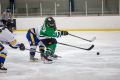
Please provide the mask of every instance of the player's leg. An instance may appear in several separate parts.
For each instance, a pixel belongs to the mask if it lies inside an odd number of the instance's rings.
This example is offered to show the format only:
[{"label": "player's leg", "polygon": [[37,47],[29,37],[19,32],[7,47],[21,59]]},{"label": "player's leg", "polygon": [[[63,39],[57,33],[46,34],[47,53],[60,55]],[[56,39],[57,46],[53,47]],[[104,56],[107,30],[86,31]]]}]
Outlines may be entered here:
[{"label": "player's leg", "polygon": [[56,43],[51,45],[54,46],[52,48],[50,56],[54,58],[57,58],[59,56],[55,54],[54,55],[56,47]]},{"label": "player's leg", "polygon": [[50,54],[52,54],[53,51],[54,53],[55,44],[54,46],[55,42],[54,40],[50,38],[51,39],[47,38],[49,39],[45,39],[41,40],[46,47],[46,49],[44,59],[44,60],[49,62],[53,61],[49,58]]},{"label": "player's leg", "polygon": [[53,45],[52,51],[50,55],[52,57],[57,58],[58,57],[55,53],[54,55],[57,43],[57,41],[54,37],[53,39],[55,43],[51,45]]},{"label": "player's leg", "polygon": [[51,51],[50,57],[57,58],[59,56],[55,54],[55,50],[57,45],[57,40],[55,38],[51,38],[54,40],[54,44],[53,42],[50,52]]},{"label": "player's leg", "polygon": [[33,57],[35,56],[35,52],[37,48],[37,45],[38,43],[36,39],[36,35],[33,34],[29,31],[28,30],[26,37],[30,45],[30,61],[38,61],[38,58]]},{"label": "player's leg", "polygon": [[35,58],[35,53],[37,46],[30,46],[30,61],[38,61],[38,58]]},{"label": "player's leg", "polygon": [[40,57],[41,55],[41,59],[44,59],[45,47],[45,46],[42,42],[41,40],[39,43],[39,51],[41,52]]},{"label": "player's leg", "polygon": [[6,72],[7,70],[7,68],[3,67],[7,54],[7,51],[1,43],[0,44],[0,72]]}]

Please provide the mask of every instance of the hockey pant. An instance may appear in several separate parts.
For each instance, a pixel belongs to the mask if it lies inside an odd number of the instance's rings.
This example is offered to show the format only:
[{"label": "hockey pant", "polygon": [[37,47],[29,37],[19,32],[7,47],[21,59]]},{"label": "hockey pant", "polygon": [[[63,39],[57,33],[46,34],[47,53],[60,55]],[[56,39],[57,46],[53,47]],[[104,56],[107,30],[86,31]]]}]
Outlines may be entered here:
[{"label": "hockey pant", "polygon": [[32,29],[29,29],[26,35],[26,37],[30,45],[30,55],[31,55],[35,56],[35,52],[37,48],[37,45],[39,45],[39,51],[43,52],[44,54],[45,49],[44,45],[42,43],[39,39],[38,40],[35,33],[35,29],[34,28],[30,28]]},{"label": "hockey pant", "polygon": [[57,41],[55,38],[50,38],[52,39],[45,39],[41,40],[44,44],[46,47],[46,52],[45,53],[49,55],[56,53],[55,52]]},{"label": "hockey pant", "polygon": [[3,65],[4,65],[5,60],[7,55],[7,51],[1,43],[0,44],[0,64]]}]

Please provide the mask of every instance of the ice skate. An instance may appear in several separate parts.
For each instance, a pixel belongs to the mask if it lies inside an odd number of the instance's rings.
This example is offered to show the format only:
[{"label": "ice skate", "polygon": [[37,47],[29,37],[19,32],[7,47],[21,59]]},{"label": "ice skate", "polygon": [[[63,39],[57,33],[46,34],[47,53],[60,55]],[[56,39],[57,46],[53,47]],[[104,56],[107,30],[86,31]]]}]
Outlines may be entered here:
[{"label": "ice skate", "polygon": [[30,62],[38,62],[38,58],[34,58],[34,56],[32,55],[30,55]]},{"label": "ice skate", "polygon": [[45,54],[44,57],[44,63],[49,64],[53,63],[52,62],[52,61],[49,57],[49,55]]},{"label": "ice skate", "polygon": [[3,67],[0,63],[0,73],[6,73],[7,72],[7,68]]},{"label": "ice skate", "polygon": [[40,54],[41,60],[45,61],[44,60],[44,53],[42,53]]}]

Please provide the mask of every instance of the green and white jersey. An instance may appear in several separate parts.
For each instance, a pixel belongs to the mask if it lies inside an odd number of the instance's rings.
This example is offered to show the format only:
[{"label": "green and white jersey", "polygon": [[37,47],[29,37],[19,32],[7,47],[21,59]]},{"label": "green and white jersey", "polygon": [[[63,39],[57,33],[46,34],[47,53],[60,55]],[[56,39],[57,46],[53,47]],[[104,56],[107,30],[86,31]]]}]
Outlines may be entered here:
[{"label": "green and white jersey", "polygon": [[44,39],[53,37],[55,37],[53,38],[58,37],[56,38],[61,37],[61,32],[56,32],[55,33],[54,28],[49,27],[46,23],[44,23],[40,31],[40,39]]}]

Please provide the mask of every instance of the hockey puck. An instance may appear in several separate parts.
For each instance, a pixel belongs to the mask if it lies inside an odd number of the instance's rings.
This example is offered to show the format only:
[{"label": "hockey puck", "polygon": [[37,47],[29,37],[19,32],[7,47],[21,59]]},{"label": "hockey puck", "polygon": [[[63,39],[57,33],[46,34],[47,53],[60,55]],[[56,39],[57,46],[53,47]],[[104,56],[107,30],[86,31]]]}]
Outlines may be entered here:
[{"label": "hockey puck", "polygon": [[97,56],[98,55],[101,53],[97,52]]}]

